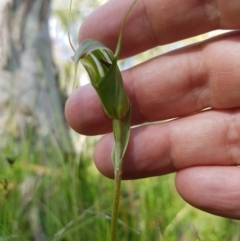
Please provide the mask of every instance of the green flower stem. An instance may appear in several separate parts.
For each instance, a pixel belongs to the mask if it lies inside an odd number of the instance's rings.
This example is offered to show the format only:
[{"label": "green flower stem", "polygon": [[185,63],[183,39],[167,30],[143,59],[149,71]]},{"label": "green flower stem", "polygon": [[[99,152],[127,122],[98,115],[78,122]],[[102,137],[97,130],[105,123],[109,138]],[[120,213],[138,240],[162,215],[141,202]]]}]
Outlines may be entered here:
[{"label": "green flower stem", "polygon": [[114,189],[112,213],[111,228],[111,241],[116,241],[117,234],[118,212],[120,196],[122,169],[122,163],[124,155],[128,145],[130,133],[131,121],[131,104],[125,91],[121,74],[117,64],[119,54],[120,54],[121,45],[124,26],[127,18],[137,0],[134,0],[125,15],[122,22],[119,36],[115,54],[103,44],[93,39],[88,39],[81,43],[75,51],[70,39],[69,33],[68,35],[70,44],[74,51],[73,59],[75,63],[75,76],[77,69],[78,63],[81,62],[90,77],[90,81],[97,93],[102,104],[105,113],[112,121],[115,144],[112,151],[112,159],[114,167],[114,172],[115,176],[114,183]]},{"label": "green flower stem", "polygon": [[112,211],[111,228],[111,241],[116,241],[117,233],[117,229],[118,215],[119,203],[120,197],[121,181],[122,171],[118,168],[117,167],[114,173],[115,174],[114,185],[113,202]]},{"label": "green flower stem", "polygon": [[123,153],[122,148],[123,148],[122,144],[124,140],[123,139],[123,122],[120,120],[115,120],[117,119],[113,120],[113,127],[115,143],[113,155],[112,156],[114,168],[114,183],[113,200],[112,209],[111,230],[111,241],[116,241],[117,233],[118,214],[119,204],[121,189],[122,166]]}]

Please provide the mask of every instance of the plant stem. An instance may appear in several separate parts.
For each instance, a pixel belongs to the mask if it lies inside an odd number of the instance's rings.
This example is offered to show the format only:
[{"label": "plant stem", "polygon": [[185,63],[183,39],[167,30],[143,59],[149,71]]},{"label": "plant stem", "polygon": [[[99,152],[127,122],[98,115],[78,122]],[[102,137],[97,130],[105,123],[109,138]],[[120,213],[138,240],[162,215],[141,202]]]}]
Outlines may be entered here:
[{"label": "plant stem", "polygon": [[118,213],[119,203],[120,195],[121,181],[122,171],[118,168],[117,167],[115,171],[114,186],[113,202],[112,211],[111,228],[111,241],[116,241],[117,233],[117,229]]}]

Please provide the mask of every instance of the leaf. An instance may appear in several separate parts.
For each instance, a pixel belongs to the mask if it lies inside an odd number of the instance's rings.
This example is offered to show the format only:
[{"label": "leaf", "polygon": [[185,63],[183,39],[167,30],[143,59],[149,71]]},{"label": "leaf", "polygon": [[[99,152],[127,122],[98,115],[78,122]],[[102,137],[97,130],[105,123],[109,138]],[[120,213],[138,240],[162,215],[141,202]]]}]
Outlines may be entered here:
[{"label": "leaf", "polygon": [[121,120],[113,120],[113,130],[115,142],[115,144],[112,151],[112,159],[115,169],[118,168],[120,168],[121,169],[123,158],[125,154],[128,144],[130,135],[131,117],[131,107],[130,107],[125,117]]}]

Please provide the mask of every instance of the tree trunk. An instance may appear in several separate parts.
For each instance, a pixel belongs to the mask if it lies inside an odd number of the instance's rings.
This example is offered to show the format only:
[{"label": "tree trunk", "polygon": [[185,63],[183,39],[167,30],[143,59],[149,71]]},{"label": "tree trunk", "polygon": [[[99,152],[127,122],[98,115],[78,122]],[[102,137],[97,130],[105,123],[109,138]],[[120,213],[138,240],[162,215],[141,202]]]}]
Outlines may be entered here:
[{"label": "tree trunk", "polygon": [[17,143],[28,138],[36,144],[40,139],[55,142],[63,152],[71,152],[71,146],[68,131],[65,124],[59,91],[57,84],[58,71],[53,61],[51,43],[49,32],[48,20],[50,8],[50,0],[5,0],[0,2],[0,105],[0,148],[6,149],[10,142],[14,144],[12,152],[19,152]]}]

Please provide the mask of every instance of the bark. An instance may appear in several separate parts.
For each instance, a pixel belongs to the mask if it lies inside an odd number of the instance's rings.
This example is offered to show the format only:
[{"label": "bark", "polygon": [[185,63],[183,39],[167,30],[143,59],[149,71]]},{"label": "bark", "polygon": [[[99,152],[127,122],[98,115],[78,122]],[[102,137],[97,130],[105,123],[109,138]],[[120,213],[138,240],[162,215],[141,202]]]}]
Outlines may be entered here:
[{"label": "bark", "polygon": [[71,152],[71,146],[68,131],[65,124],[59,91],[57,84],[58,71],[54,63],[52,55],[51,40],[49,34],[49,29],[48,22],[51,0],[5,0],[0,2],[0,134],[1,138],[0,143],[0,147],[6,149],[10,142],[14,143],[13,148],[15,152],[19,152],[17,145],[22,140],[30,138],[34,145],[40,140],[45,140],[57,143],[59,149],[65,152]]}]

